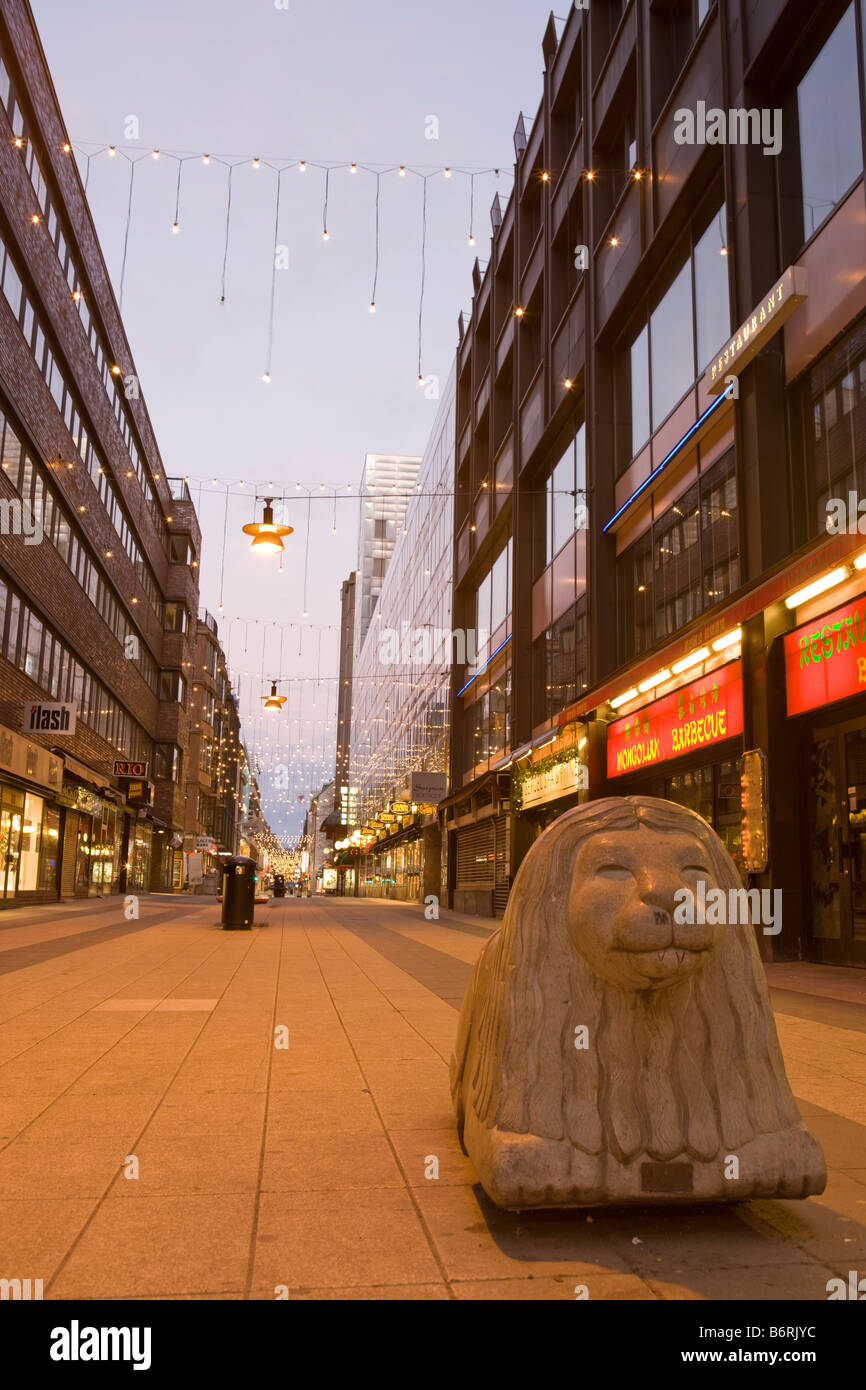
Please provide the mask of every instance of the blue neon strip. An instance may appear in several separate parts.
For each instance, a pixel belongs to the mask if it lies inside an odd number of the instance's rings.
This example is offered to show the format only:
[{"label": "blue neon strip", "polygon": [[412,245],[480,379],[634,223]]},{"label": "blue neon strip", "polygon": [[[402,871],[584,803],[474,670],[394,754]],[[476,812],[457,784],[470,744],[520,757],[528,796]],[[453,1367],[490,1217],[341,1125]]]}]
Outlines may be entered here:
[{"label": "blue neon strip", "polygon": [[725,392],[721,393],[713,403],[705,411],[656,468],[633,493],[602,529],[603,534],[607,534],[610,529],[615,523],[632,504],[657,477],[666,466],[681,450],[700,427],[724,401],[729,398],[731,386]]},{"label": "blue neon strip", "polygon": [[484,664],[474,676],[456,693],[459,697],[483,672],[490,663],[511,639],[511,634],[509,634],[500,645],[490,656]]}]

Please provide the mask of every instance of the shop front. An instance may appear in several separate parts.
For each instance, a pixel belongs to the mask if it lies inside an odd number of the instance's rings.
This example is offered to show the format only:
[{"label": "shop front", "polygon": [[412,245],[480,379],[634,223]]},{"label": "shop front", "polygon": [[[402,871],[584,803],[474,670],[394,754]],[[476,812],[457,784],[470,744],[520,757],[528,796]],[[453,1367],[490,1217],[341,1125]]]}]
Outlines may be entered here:
[{"label": "shop front", "polygon": [[512,874],[512,836],[514,819],[511,806],[511,776],[503,771],[489,773],[470,787],[444,800],[439,807],[444,814],[444,834],[448,834],[447,866],[450,904],[455,910],[492,918],[504,916],[510,890]]},{"label": "shop front", "polygon": [[62,759],[3,727],[0,731],[0,907],[25,902],[46,902],[56,900],[59,894],[61,811],[56,799],[62,780]]},{"label": "shop front", "polygon": [[696,812],[715,829],[746,882],[743,836],[742,788],[744,711],[742,662],[738,660],[721,666],[694,682],[669,692],[607,726],[607,794],[652,796],[669,800]]},{"label": "shop front", "polygon": [[805,882],[804,891],[809,906],[810,940],[806,943],[812,960],[833,964],[866,966],[866,593],[847,604],[824,613],[783,636],[787,715],[795,729],[802,795],[800,811],[803,831]]},{"label": "shop front", "polygon": [[530,843],[566,811],[589,799],[588,726],[584,721],[563,727],[540,747],[526,751],[517,750],[512,760],[512,810],[521,823],[529,828],[529,834],[521,846],[524,854]]}]

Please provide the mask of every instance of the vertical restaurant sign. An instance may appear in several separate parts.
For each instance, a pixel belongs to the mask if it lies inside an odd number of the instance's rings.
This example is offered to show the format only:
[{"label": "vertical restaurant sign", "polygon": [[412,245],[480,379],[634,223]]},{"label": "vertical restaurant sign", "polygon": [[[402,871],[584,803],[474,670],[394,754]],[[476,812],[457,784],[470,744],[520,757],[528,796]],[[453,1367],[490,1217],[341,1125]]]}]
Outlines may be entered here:
[{"label": "vertical restaurant sign", "polygon": [[612,778],[683,755],[741,734],[743,730],[742,662],[738,659],[608,725],[607,732],[607,777]]},{"label": "vertical restaurant sign", "polygon": [[784,642],[787,712],[791,716],[843,699],[866,690],[866,595],[862,595],[850,603],[823,615],[785,635]]}]

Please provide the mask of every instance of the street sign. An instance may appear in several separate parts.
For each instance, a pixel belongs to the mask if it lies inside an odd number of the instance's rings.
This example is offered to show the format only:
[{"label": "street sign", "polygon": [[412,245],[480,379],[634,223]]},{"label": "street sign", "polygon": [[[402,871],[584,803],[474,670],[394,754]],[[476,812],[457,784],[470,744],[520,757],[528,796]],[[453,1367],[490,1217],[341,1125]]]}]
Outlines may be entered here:
[{"label": "street sign", "polygon": [[73,735],[76,730],[77,709],[75,705],[70,703],[54,703],[34,702],[25,705],[23,727],[28,732],[49,732],[66,735]]},{"label": "street sign", "polygon": [[145,761],[134,762],[130,761],[115,761],[113,767],[113,776],[120,777],[147,778],[148,774],[149,763]]}]

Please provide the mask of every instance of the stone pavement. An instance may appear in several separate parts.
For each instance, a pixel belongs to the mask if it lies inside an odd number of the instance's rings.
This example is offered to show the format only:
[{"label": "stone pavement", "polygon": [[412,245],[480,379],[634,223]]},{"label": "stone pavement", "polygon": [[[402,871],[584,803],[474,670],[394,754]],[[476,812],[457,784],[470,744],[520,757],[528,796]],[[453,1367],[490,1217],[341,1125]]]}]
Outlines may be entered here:
[{"label": "stone pavement", "polygon": [[[282,1286],[292,1299],[574,1299],[576,1285],[586,1285],[590,1299],[826,1299],[826,1280],[866,1267],[866,972],[803,965],[770,967],[777,1022],[792,1088],[828,1158],[830,1180],[825,1195],[802,1202],[759,1201],[738,1207],[506,1214],[489,1204],[457,1142],[448,1089],[448,1066],[464,984],[492,925],[448,912],[429,923],[417,905],[348,899],[278,900],[258,909],[252,932],[221,932],[214,899],[160,896],[141,898],[141,919],[127,922],[119,898],[0,913],[0,1278],[42,1278],[46,1299],[273,1299]],[[276,1028],[289,1030],[289,1048],[274,1047]]]}]

